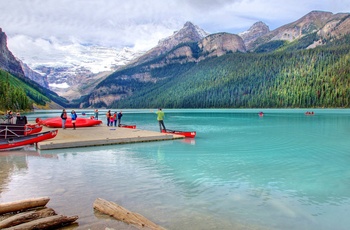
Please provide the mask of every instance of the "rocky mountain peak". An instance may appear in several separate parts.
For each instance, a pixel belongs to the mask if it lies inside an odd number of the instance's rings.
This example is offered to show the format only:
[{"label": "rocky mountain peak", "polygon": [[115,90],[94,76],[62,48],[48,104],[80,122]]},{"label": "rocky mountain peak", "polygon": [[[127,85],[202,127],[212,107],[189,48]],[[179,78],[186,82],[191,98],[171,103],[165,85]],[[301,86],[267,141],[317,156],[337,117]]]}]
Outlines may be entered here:
[{"label": "rocky mountain peak", "polygon": [[176,31],[170,36],[166,38],[159,41],[157,46],[153,48],[137,59],[133,61],[131,65],[144,63],[145,62],[151,60],[160,55],[170,51],[172,49],[178,45],[183,43],[190,42],[198,42],[200,41],[209,34],[202,29],[192,23],[188,21],[184,24],[183,28],[178,31]]},{"label": "rocky mountain peak", "polygon": [[247,31],[237,34],[243,39],[245,46],[249,48],[252,43],[258,38],[270,32],[269,28],[266,24],[261,21],[254,23]]},{"label": "rocky mountain peak", "polygon": [[183,29],[187,30],[191,30],[194,34],[197,33],[200,40],[205,37],[209,35],[209,33],[208,33],[199,27],[195,25],[188,21],[189,22],[186,22],[183,28]]},{"label": "rocky mountain peak", "polygon": [[8,50],[7,43],[7,37],[5,33],[3,32],[1,28],[0,29],[0,69],[2,69],[9,72],[10,73],[16,75],[20,77],[24,77],[24,73],[19,62],[17,61],[15,57],[9,49]]},{"label": "rocky mountain peak", "polygon": [[0,27],[0,69],[2,69],[10,73],[19,77],[26,77],[38,83],[42,86],[48,89],[48,85],[47,78],[42,76],[38,73],[29,68],[29,66],[21,61],[22,60],[17,59],[8,48],[7,45],[7,37],[6,35],[2,30]]},{"label": "rocky mountain peak", "polygon": [[49,84],[47,78],[47,76],[43,76],[37,72],[31,69],[27,64],[22,62],[21,60],[17,59],[17,60],[20,64],[23,71],[26,77],[36,82],[45,88],[49,88]]},{"label": "rocky mountain peak", "polygon": [[296,21],[300,23],[302,22],[306,23],[310,23],[310,22],[320,25],[318,24],[324,25],[324,22],[329,20],[333,15],[334,14],[330,12],[320,11],[311,11],[311,12],[307,14],[298,20]]},{"label": "rocky mountain peak", "polygon": [[[245,45],[241,37],[237,35],[228,33],[216,33],[218,34],[213,34],[206,37],[200,42],[199,41],[199,46],[203,51],[203,53],[206,53],[208,57],[215,56],[221,56],[227,53],[228,52],[246,52]],[[201,58],[204,59],[205,57]]]},{"label": "rocky mountain peak", "polygon": [[248,32],[261,32],[265,33],[270,31],[268,26],[263,22],[261,21],[259,21],[255,23],[248,29]]},{"label": "rocky mountain peak", "polygon": [[209,35],[209,34],[197,26],[196,26],[192,23],[188,21],[184,24],[183,28],[178,31],[175,31],[174,34],[166,38],[159,41],[158,46],[162,46],[168,51],[177,45],[182,43],[189,42],[198,42],[204,38],[205,36]]},{"label": "rocky mountain peak", "polygon": [[[318,11],[312,11],[299,19],[291,23],[282,26],[262,36],[257,39],[246,48],[249,50],[253,50],[259,46],[259,45],[267,43],[271,41],[279,40],[292,42],[293,41],[301,38],[306,35],[316,32],[320,32],[320,30],[329,31],[324,28],[326,25],[330,28],[340,28],[338,24],[345,24],[341,22],[350,14],[334,14],[330,12]],[[321,44],[320,41],[316,43]]]}]

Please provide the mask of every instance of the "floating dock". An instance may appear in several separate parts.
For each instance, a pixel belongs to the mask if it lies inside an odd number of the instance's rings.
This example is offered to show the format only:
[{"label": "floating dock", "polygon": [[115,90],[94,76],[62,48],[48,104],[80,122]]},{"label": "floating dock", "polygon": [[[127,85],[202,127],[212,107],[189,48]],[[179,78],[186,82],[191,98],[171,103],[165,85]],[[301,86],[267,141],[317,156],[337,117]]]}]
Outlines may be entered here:
[{"label": "floating dock", "polygon": [[[185,137],[180,135],[168,134],[152,131],[116,127],[102,126],[95,126],[91,127],[77,128],[75,130],[71,128],[67,129],[58,128],[58,133],[55,138],[44,141],[37,143],[37,148],[40,150],[47,150],[69,148],[86,147],[107,145],[120,144],[135,143],[139,142],[162,141],[169,140],[182,139]],[[42,132],[54,129],[55,128],[50,128],[44,127]]]}]

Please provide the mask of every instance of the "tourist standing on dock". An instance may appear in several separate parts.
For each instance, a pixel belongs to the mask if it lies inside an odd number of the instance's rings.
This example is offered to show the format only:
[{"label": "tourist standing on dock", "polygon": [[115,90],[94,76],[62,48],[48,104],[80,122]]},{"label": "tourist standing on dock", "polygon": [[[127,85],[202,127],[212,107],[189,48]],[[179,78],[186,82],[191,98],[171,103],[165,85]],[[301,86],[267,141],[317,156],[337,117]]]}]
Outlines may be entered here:
[{"label": "tourist standing on dock", "polygon": [[111,114],[110,119],[110,126],[113,126],[114,120],[115,117]]},{"label": "tourist standing on dock", "polygon": [[98,120],[98,113],[99,115],[98,109],[95,109],[94,115],[94,119],[97,120]]},{"label": "tourist standing on dock", "polygon": [[75,111],[73,110],[72,109],[71,115],[72,123],[74,131],[76,128],[76,123],[77,115]]},{"label": "tourist standing on dock", "polygon": [[[112,115],[111,116],[111,112],[109,109],[107,113],[106,112],[107,126],[110,126],[110,119]],[[111,123],[111,125],[112,125],[112,124]]]},{"label": "tourist standing on dock", "polygon": [[66,120],[67,118],[67,114],[65,109],[64,108],[61,114],[62,124],[62,128],[65,129]]},{"label": "tourist standing on dock", "polygon": [[112,118],[113,116],[113,121],[111,125],[112,127],[114,123],[114,127],[116,127],[117,121],[117,112],[114,112]]},{"label": "tourist standing on dock", "polygon": [[123,111],[120,111],[117,116],[118,123],[118,127],[120,127],[121,123],[121,119],[123,115],[122,112]]},{"label": "tourist standing on dock", "polygon": [[160,132],[162,132],[162,127],[165,131],[166,129],[164,123],[164,119],[165,115],[161,108],[160,107],[156,113],[157,115],[158,124],[159,122]]}]

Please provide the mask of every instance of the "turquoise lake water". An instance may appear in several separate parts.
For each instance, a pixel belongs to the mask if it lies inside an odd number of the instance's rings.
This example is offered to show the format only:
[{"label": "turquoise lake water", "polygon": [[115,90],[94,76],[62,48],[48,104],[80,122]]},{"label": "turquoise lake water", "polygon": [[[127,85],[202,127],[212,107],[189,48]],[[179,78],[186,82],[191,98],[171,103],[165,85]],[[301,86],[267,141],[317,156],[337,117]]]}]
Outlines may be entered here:
[{"label": "turquoise lake water", "polygon": [[[350,207],[350,110],[315,109],[315,116],[304,116],[305,110],[282,110],[264,109],[265,116],[258,117],[259,110],[232,109],[214,110],[165,110],[165,126],[169,129],[198,131],[195,139],[130,144],[36,152],[32,149],[0,153],[0,203],[33,197],[47,196],[51,198],[49,204],[57,213],[67,215],[79,215],[79,225],[73,229],[105,229],[103,225],[113,229],[129,228],[124,225],[94,212],[92,206],[95,199],[100,198],[115,202],[132,211],[137,212],[167,229],[321,229],[349,229],[350,223],[348,215]],[[156,115],[147,110],[123,110],[122,124],[136,124],[139,129],[159,131]],[[27,115],[30,120],[59,115],[60,111],[37,112]],[[100,111],[100,118],[104,121],[104,111]],[[92,111],[86,111],[88,116],[93,115]]]}]

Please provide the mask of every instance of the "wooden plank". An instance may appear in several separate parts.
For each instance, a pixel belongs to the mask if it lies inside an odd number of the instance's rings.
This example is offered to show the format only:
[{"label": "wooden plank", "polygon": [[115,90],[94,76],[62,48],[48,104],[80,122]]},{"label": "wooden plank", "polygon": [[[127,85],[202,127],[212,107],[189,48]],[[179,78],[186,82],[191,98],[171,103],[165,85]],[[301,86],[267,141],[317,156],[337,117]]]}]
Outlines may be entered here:
[{"label": "wooden plank", "polygon": [[164,230],[164,228],[159,226],[146,218],[140,214],[133,212],[132,212],[117,204],[116,203],[110,202],[100,198],[97,198],[94,203],[93,205],[94,209],[95,209],[103,213],[111,216],[120,221],[122,221],[128,224],[131,224],[140,229],[144,228],[148,229],[159,230]]},{"label": "wooden plank", "polygon": [[0,205],[0,214],[3,214],[11,212],[15,212],[32,208],[43,207],[49,202],[50,198],[48,197],[40,197],[38,198],[34,198],[16,201],[12,202],[2,203]]}]

